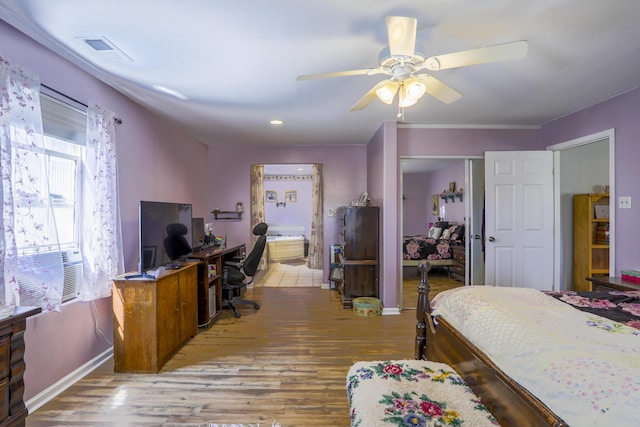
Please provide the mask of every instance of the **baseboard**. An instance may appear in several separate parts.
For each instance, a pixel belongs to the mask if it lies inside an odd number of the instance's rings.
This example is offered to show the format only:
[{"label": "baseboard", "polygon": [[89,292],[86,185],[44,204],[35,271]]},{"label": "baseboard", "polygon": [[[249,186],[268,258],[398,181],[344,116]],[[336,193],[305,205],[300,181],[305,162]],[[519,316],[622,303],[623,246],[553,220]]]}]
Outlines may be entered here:
[{"label": "baseboard", "polygon": [[113,347],[110,347],[101,354],[92,359],[35,396],[24,403],[29,413],[33,413],[38,409],[57,396],[113,357]]},{"label": "baseboard", "polygon": [[383,308],[382,313],[380,313],[384,316],[385,315],[400,315],[400,309],[398,308]]}]

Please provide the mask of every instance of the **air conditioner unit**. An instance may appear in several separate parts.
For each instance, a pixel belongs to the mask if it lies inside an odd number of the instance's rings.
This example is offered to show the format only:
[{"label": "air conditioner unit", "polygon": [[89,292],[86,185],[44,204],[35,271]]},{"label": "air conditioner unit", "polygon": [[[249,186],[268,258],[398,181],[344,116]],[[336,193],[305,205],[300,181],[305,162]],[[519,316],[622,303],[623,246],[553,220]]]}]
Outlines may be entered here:
[{"label": "air conditioner unit", "polygon": [[83,279],[83,269],[82,256],[78,248],[73,250],[62,251],[62,256],[64,272],[63,302],[79,296],[81,284]]},{"label": "air conditioner unit", "polygon": [[18,276],[18,284],[23,289],[33,289],[36,285],[37,281],[32,278],[28,273],[30,267],[35,267],[56,262],[62,257],[64,271],[63,302],[79,296],[80,292],[80,288],[83,278],[83,270],[82,257],[78,249],[68,250],[58,252],[50,252],[31,255],[19,258],[19,263],[23,266]]}]

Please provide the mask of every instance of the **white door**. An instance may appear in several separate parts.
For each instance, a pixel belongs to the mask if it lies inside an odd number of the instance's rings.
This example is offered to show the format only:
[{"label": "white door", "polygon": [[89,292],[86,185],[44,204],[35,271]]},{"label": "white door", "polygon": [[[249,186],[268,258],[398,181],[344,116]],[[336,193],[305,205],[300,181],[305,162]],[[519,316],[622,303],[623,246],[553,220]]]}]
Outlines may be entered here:
[{"label": "white door", "polygon": [[486,253],[485,272],[485,285],[524,287],[548,290],[553,288],[553,159],[553,151],[522,151],[510,152],[485,152],[485,187],[486,191],[485,242]]}]

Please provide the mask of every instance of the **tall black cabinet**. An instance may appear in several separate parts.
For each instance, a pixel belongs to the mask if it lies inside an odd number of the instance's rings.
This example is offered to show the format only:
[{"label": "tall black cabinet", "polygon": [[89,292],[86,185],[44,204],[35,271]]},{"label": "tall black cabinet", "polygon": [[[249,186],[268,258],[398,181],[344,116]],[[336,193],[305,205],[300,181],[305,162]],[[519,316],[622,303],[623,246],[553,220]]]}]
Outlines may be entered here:
[{"label": "tall black cabinet", "polygon": [[379,206],[363,206],[361,207],[341,207],[341,233],[343,252],[341,262],[343,270],[343,280],[340,286],[341,295],[344,308],[351,308],[353,298],[362,297],[373,297],[378,298],[379,292]]}]

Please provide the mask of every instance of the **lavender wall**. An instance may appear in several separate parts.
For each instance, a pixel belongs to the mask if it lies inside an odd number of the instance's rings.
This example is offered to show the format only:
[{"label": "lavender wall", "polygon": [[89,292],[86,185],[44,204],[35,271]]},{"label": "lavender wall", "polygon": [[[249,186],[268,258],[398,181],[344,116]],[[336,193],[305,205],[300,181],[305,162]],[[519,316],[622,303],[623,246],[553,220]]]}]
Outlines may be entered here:
[{"label": "lavender wall", "polygon": [[[85,103],[96,103],[115,112],[125,122],[116,129],[119,180],[119,192],[123,232],[125,265],[128,270],[135,270],[138,262],[138,204],[140,200],[175,200],[194,204],[194,213],[204,212],[207,188],[206,171],[207,146],[184,134],[169,122],[150,113],[109,87],[14,29],[0,20],[0,55],[39,74],[41,82]],[[105,298],[91,303],[76,302],[64,304],[61,313],[44,313],[28,319],[25,337],[26,347],[25,400],[31,398],[111,347],[113,334],[111,298]]]},{"label": "lavender wall", "polygon": [[[465,174],[464,160],[460,160],[449,164],[430,175],[428,190],[433,194],[441,194],[444,190],[448,190],[450,182],[456,182],[456,191],[464,190]],[[465,211],[464,199],[461,201],[457,196],[453,200],[450,198],[443,199],[439,197],[439,211],[438,215],[432,215],[430,208],[427,217],[429,222],[436,222],[439,217],[449,222],[464,223]]]},{"label": "lavender wall", "polygon": [[[304,232],[297,234],[303,234],[309,238],[311,228],[312,194],[312,180],[269,180],[265,182],[265,191],[275,191],[277,194],[277,202],[286,202],[285,206],[274,203],[265,203],[265,216],[267,224],[305,226]],[[285,200],[285,191],[296,191],[297,197],[296,202],[292,202]]]},{"label": "lavender wall", "polygon": [[430,177],[431,173],[424,172],[422,173],[403,173],[402,180],[402,195],[403,199],[402,206],[403,210],[402,229],[403,235],[414,235],[425,234],[428,229],[429,218],[431,215],[431,202]]},{"label": "lavender wall", "polygon": [[[402,181],[403,207],[403,220],[402,229],[404,235],[412,235],[425,234],[429,226],[437,221],[439,216],[450,222],[463,223],[465,214],[464,203],[459,198],[443,200],[440,196],[443,190],[447,190],[450,182],[456,182],[457,188],[463,188],[465,176],[464,161],[460,160],[447,164],[434,172],[412,173],[404,173]],[[432,195],[438,196],[439,211],[437,215],[432,214]]]},{"label": "lavender wall", "polygon": [[640,169],[637,162],[640,157],[640,121],[637,116],[640,109],[640,88],[549,123],[542,128],[542,135],[547,145],[551,145],[570,140],[613,128],[615,129],[615,197],[628,196],[632,197],[632,209],[616,209],[615,216],[616,223],[615,250],[616,257],[615,274],[619,275],[621,269],[631,269],[640,270],[640,259],[637,248],[640,237],[640,227],[637,214],[640,204]]}]

